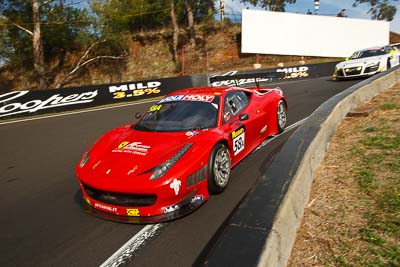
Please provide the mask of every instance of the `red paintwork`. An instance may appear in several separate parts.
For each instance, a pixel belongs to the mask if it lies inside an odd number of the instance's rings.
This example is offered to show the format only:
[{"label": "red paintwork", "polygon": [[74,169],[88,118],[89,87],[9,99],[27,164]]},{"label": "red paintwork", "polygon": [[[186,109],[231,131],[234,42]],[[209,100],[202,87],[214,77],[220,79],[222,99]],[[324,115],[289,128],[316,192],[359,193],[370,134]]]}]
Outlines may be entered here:
[{"label": "red paintwork", "polygon": [[[142,217],[164,215],[164,208],[175,205],[190,194],[198,196],[197,201],[204,202],[209,198],[207,177],[197,184],[187,188],[186,178],[208,164],[211,150],[219,142],[225,142],[229,148],[232,163],[232,167],[236,165],[266,138],[278,132],[277,125],[276,111],[279,100],[284,99],[282,91],[278,89],[249,89],[226,87],[210,88],[194,88],[177,91],[168,95],[192,95],[196,94],[220,96],[220,107],[224,107],[223,102],[225,95],[233,90],[243,90],[251,94],[249,103],[245,109],[226,123],[222,125],[222,108],[219,109],[217,128],[197,131],[197,135],[189,136],[184,132],[143,132],[131,129],[131,125],[122,126],[107,133],[89,148],[90,157],[87,163],[82,167],[78,164],[76,172],[86,202],[94,209],[115,215],[122,216]],[[102,203],[88,196],[83,188],[82,183],[98,190],[117,193],[148,194],[155,194],[157,199],[154,205],[143,207],[125,207]],[[153,181],[149,179],[152,173],[148,171],[169,159],[187,143],[193,144],[189,151],[161,178]],[[245,124],[245,149],[235,156],[233,152],[231,133]],[[144,148],[142,152],[147,155],[138,155],[126,153],[112,153],[124,142],[140,142]],[[181,180],[181,185],[177,194],[170,186],[174,179]],[[239,114],[248,113],[249,120],[239,121]],[[162,216],[161,220],[166,220],[175,217],[171,216]],[[128,222],[142,222],[139,218]],[[261,130],[267,125],[267,131]],[[130,212],[133,208],[134,212]]]}]

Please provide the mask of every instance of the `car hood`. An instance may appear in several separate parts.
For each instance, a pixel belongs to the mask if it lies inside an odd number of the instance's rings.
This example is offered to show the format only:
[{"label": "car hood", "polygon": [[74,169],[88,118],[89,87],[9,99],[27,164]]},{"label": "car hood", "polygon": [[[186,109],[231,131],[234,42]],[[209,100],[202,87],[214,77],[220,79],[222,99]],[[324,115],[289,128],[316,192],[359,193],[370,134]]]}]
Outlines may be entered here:
[{"label": "car hood", "polygon": [[136,176],[147,172],[170,158],[182,148],[186,143],[192,143],[202,135],[204,131],[172,132],[147,132],[134,130],[127,126],[115,129],[103,136],[93,147],[90,151],[90,158],[85,168],[90,169],[91,174],[97,177],[107,176],[108,177],[115,177]]},{"label": "car hood", "polygon": [[345,61],[338,63],[336,67],[339,68],[346,68],[360,66],[369,64],[373,64],[382,61],[384,58],[384,56],[380,55],[382,56],[378,56],[365,58],[356,59]]}]

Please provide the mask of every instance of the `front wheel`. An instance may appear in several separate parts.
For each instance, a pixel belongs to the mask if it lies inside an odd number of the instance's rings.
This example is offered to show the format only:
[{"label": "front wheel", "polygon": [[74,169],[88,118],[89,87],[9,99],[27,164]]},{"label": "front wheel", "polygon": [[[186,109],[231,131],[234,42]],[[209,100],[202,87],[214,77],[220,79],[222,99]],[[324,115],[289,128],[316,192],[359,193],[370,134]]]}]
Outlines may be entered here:
[{"label": "front wheel", "polygon": [[278,103],[277,112],[277,119],[278,133],[279,133],[283,132],[286,126],[287,120],[286,104],[285,104],[284,100],[280,100]]},{"label": "front wheel", "polygon": [[231,161],[229,153],[227,146],[219,142],[213,149],[210,156],[209,160],[208,177],[208,189],[210,194],[216,194],[220,193],[224,191],[228,184],[229,180],[231,165]]}]

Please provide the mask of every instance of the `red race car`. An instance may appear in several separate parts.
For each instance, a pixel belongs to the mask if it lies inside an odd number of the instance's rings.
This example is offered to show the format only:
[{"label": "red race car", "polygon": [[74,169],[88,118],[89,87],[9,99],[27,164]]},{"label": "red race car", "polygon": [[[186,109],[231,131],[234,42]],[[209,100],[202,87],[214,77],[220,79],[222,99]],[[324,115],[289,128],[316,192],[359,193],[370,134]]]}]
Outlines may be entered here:
[{"label": "red race car", "polygon": [[[130,223],[150,223],[171,220],[187,214],[197,208],[208,199],[210,194],[222,193],[228,184],[231,168],[236,165],[269,136],[282,132],[286,126],[287,104],[281,89],[262,89],[257,84],[257,88],[219,87],[193,88],[176,91],[166,96],[150,108],[136,123],[118,127],[105,134],[85,152],[76,168],[76,172],[83,195],[83,205],[86,211],[94,215],[111,220]],[[255,75],[238,75],[234,78],[249,78]],[[219,81],[228,77],[214,77],[212,81]]]}]

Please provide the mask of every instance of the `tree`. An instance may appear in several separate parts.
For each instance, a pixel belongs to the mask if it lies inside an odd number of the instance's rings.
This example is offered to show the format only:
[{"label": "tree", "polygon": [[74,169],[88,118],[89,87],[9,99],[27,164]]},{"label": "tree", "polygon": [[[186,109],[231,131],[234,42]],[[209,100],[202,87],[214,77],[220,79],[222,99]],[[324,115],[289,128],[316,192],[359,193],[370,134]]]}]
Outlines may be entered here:
[{"label": "tree", "polygon": [[195,46],[195,33],[194,24],[193,7],[192,0],[186,0],[185,2],[187,15],[188,19],[189,34],[190,44],[190,48],[194,48]]},{"label": "tree", "polygon": [[37,0],[32,0],[32,6],[33,28],[32,36],[33,52],[33,57],[34,69],[39,81],[39,89],[43,89],[47,88],[47,84],[44,73],[45,73],[44,58],[43,45],[42,41],[41,28],[41,20],[39,8],[39,4]]},{"label": "tree", "polygon": [[386,0],[356,0],[353,4],[354,7],[356,7],[360,4],[367,4],[371,7],[370,8],[367,12],[371,14],[371,18],[375,20],[383,20],[392,21],[397,11],[397,7],[390,3],[393,3],[399,0],[392,0],[394,1]]},{"label": "tree", "polygon": [[[54,60],[54,56],[62,57],[65,53],[60,53],[60,51],[79,49],[81,45],[88,41],[84,37],[90,36],[90,29],[87,28],[90,22],[87,12],[71,7],[66,7],[63,0],[5,0],[0,3],[0,16],[4,22],[5,29],[0,36],[3,50],[1,53],[4,61],[8,62],[8,66],[20,70],[25,68],[29,73],[29,69],[34,69],[34,74],[31,80],[39,82],[38,88],[41,89],[47,88],[52,79],[56,75],[50,73],[49,61]],[[67,21],[88,21],[85,23],[80,23],[80,30],[67,23]]]},{"label": "tree", "polygon": [[32,57],[33,59],[32,41],[33,29],[29,29],[23,26],[32,23],[32,6],[30,1],[14,0],[10,1],[0,1],[0,16],[2,24],[1,31],[2,31],[1,40],[2,45],[0,53],[3,61],[7,62],[8,65],[21,66],[26,66],[32,69],[33,65]]},{"label": "tree", "polygon": [[188,27],[189,43],[189,47],[193,49],[196,45],[195,40],[196,36],[195,27],[196,22],[201,22],[201,21],[210,19],[212,16],[214,6],[214,2],[212,1],[202,1],[198,0],[196,1],[190,0],[184,0]]},{"label": "tree", "polygon": [[178,25],[176,16],[175,11],[175,5],[174,0],[170,0],[170,14],[171,20],[173,27],[173,58],[176,63],[178,59],[178,54],[177,50],[179,34],[179,25]]},{"label": "tree", "polygon": [[[28,29],[21,25],[19,23],[9,19],[8,17],[3,14],[2,15],[3,20],[7,21],[13,25],[20,30],[31,36],[32,40],[33,56],[33,65],[35,74],[39,82],[39,89],[43,89],[47,87],[47,83],[44,77],[44,60],[42,38],[41,31],[41,27],[40,25],[41,21],[39,8],[40,6],[38,0],[31,0],[31,13],[33,28],[32,30]],[[13,12],[10,12],[11,18],[14,15]],[[5,2],[2,7],[7,6]]]},{"label": "tree", "polygon": [[253,5],[256,6],[258,5],[267,10],[272,11],[279,11],[284,12],[286,4],[291,4],[296,3],[296,0],[241,0],[242,3],[248,3]]},{"label": "tree", "polygon": [[127,56],[127,53],[122,54],[118,56],[102,55],[104,54],[97,55],[93,52],[95,47],[99,46],[101,43],[105,43],[107,41],[104,41],[100,42],[95,42],[90,45],[85,51],[79,60],[71,70],[63,76],[60,80],[55,83],[55,88],[59,88],[73,80],[82,69],[97,61],[105,59],[118,60],[122,59]]},{"label": "tree", "polygon": [[89,2],[93,11],[98,18],[99,26],[102,26],[102,34],[108,34],[112,32],[119,33],[136,32],[146,30],[151,30],[159,28],[169,23],[169,2],[165,0],[160,1],[152,0],[92,0]]}]

